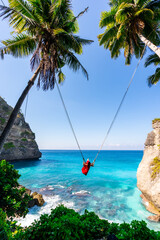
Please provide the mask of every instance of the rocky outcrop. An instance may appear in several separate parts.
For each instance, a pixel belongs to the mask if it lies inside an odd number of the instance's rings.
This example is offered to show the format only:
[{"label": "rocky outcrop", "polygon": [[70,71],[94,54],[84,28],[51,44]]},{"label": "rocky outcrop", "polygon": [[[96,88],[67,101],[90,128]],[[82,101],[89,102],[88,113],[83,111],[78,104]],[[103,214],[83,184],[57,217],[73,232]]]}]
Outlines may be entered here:
[{"label": "rocky outcrop", "polygon": [[[141,197],[142,197],[144,205],[146,206],[147,210],[153,213],[160,215],[160,119],[154,119],[152,123],[153,130],[152,132],[148,134],[147,139],[145,143],[145,147],[142,161],[139,165],[137,173],[137,186],[142,193]],[[155,217],[158,219],[158,216]]]},{"label": "rocky outcrop", "polygon": [[155,222],[160,222],[160,215],[152,215],[154,216],[150,216],[149,215],[148,220]]},{"label": "rocky outcrop", "polygon": [[43,206],[45,202],[43,198],[42,194],[40,194],[36,192],[33,192],[31,195],[31,191],[32,190],[28,189],[22,185],[20,185],[19,184],[18,189],[23,188],[25,188],[25,193],[23,194],[28,194],[31,198],[31,199],[28,203],[28,208],[30,208],[36,205],[39,206]]},{"label": "rocky outcrop", "polygon": [[39,206],[43,206],[43,205],[45,202],[43,198],[42,194],[40,194],[36,192],[34,192],[31,196],[35,202],[35,205]]},{"label": "rocky outcrop", "polygon": [[[35,135],[31,130],[28,123],[25,122],[23,115],[19,113],[8,137],[7,138],[0,156],[0,160],[4,159],[9,160],[19,160],[24,159],[22,160],[29,159],[37,159],[41,157],[41,154],[38,148],[37,144],[35,140]],[[12,107],[8,105],[5,101],[5,100],[0,97],[0,135],[10,115],[12,110]]]}]

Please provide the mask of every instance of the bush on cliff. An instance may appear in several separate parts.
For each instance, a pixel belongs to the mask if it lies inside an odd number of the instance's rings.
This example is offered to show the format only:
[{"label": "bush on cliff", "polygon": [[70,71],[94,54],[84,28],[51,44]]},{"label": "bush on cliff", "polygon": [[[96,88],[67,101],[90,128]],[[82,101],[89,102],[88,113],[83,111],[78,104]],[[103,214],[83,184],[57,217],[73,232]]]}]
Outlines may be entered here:
[{"label": "bush on cliff", "polygon": [[16,221],[11,221],[7,220],[7,216],[5,212],[0,208],[0,240],[13,240],[15,239],[14,236],[16,233],[22,229],[22,227],[16,225]]},{"label": "bush on cliff", "polygon": [[34,240],[38,239],[45,240],[54,240],[52,239],[61,240],[63,239],[68,240],[85,239],[89,240],[98,239],[107,239],[108,235],[114,234],[118,239],[129,240],[150,240],[148,239],[156,240],[160,239],[160,232],[156,232],[147,228],[147,224],[143,221],[139,222],[134,220],[129,224],[125,223],[121,224],[114,223],[110,223],[106,220],[101,220],[95,213],[86,211],[83,215],[81,215],[73,210],[72,209],[68,209],[62,205],[52,210],[50,215],[47,214],[41,215],[40,220],[36,221],[29,227],[19,231],[16,235],[14,239],[19,240],[19,239],[24,240]]},{"label": "bush on cliff", "polygon": [[21,175],[17,173],[19,172],[13,168],[15,167],[4,160],[3,160],[1,161],[0,162],[0,208],[6,213],[8,217],[21,216],[25,216],[28,212],[28,203],[30,199],[30,196],[25,193],[25,188],[18,188],[19,186],[18,180],[20,176]]}]

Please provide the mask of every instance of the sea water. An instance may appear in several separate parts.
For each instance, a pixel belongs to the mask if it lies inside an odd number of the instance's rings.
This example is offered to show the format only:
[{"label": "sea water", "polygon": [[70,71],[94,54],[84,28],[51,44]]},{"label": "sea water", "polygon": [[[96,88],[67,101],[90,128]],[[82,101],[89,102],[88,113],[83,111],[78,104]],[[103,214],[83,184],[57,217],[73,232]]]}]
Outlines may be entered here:
[{"label": "sea water", "polygon": [[[151,213],[148,212],[143,205],[140,196],[140,192],[136,186],[137,182],[136,175],[137,169],[143,155],[143,151],[101,151],[96,162],[94,167],[91,167],[87,176],[83,175],[81,171],[83,161],[79,151],[71,150],[42,150],[42,159],[35,161],[23,161],[15,162],[14,165],[21,175],[19,183],[32,190],[32,192],[36,191],[43,194],[45,202],[44,206],[40,207],[36,206],[30,209],[30,210],[26,217],[18,219],[18,222],[23,226],[29,226],[34,220],[39,218],[41,214],[48,213],[54,208],[60,204],[64,204],[66,207],[74,209],[81,214],[83,214],[85,209],[89,211],[93,211],[101,218],[120,223],[125,222],[130,222],[135,219],[138,220],[145,220],[149,228],[160,231],[160,224],[151,222],[147,218]],[[83,151],[86,160],[88,157],[92,163],[97,153],[97,151]]]}]

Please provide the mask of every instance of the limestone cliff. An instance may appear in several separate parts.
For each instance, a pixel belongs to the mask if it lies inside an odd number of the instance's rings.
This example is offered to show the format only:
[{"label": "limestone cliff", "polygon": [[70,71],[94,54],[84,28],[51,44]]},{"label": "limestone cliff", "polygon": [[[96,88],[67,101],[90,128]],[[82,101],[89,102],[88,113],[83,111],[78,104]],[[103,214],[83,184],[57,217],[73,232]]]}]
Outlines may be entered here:
[{"label": "limestone cliff", "polygon": [[[8,137],[7,138],[0,156],[0,160],[4,159],[9,160],[31,159],[37,159],[41,157],[41,154],[38,148],[37,144],[35,140],[35,135],[31,130],[28,123],[25,122],[23,115],[19,113]],[[10,106],[0,97],[0,135],[7,121],[12,110],[12,107]]]},{"label": "limestone cliff", "polygon": [[145,143],[145,147],[142,161],[139,165],[137,173],[137,186],[140,190],[142,193],[142,197],[145,203],[147,209],[151,212],[156,214],[160,214],[160,119],[154,119],[152,123],[153,130],[152,132],[148,134],[147,139]]}]

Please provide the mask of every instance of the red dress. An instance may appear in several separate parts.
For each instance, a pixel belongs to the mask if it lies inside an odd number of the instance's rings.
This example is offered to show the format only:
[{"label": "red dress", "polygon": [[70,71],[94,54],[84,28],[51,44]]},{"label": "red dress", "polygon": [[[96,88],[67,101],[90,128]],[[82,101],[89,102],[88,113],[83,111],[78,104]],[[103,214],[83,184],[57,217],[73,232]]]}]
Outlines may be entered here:
[{"label": "red dress", "polygon": [[87,163],[86,161],[87,165],[84,165],[82,169],[82,173],[85,175],[87,175],[90,168],[90,166],[88,166],[88,161]]}]

